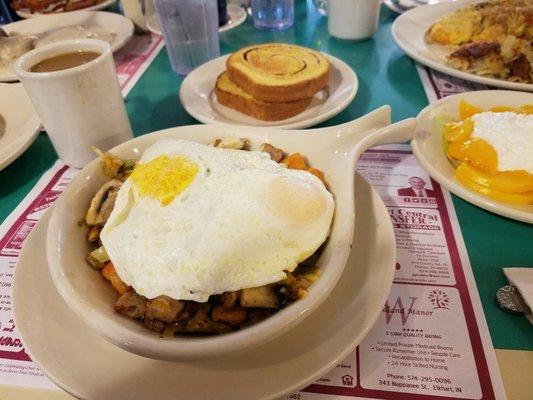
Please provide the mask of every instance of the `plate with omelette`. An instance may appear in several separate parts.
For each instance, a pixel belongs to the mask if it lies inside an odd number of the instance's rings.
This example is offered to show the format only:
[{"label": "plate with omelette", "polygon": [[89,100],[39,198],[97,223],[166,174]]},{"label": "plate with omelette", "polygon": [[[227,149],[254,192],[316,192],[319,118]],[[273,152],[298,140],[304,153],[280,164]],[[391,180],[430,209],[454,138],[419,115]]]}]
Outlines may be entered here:
[{"label": "plate with omelette", "polygon": [[488,85],[516,90],[533,91],[533,3],[529,0],[493,0],[478,2],[469,0],[418,7],[400,16],[392,26],[393,37],[400,48],[417,61],[433,69],[463,79]]},{"label": "plate with omelette", "polygon": [[203,123],[257,126],[270,126],[285,129],[305,128],[319,123],[339,113],[349,105],[355,96],[358,88],[358,80],[354,71],[346,64],[337,58],[303,47],[278,43],[269,43],[245,47],[232,54],[220,57],[199,67],[187,76],[180,89],[180,100],[188,113]]}]

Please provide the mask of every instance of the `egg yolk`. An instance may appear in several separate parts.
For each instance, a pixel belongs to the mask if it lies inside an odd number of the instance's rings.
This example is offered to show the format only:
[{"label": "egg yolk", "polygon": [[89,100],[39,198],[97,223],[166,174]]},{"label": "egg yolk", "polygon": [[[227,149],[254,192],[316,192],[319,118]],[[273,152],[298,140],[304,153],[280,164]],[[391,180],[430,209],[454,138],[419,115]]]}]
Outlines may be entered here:
[{"label": "egg yolk", "polygon": [[186,189],[194,179],[199,169],[197,164],[184,157],[180,157],[170,158],[164,154],[155,158],[147,163],[138,165],[131,174],[131,178],[137,187],[141,195],[159,200],[163,206],[168,205],[175,197]]},{"label": "egg yolk", "polygon": [[[533,175],[524,170],[508,171],[498,171],[498,155],[494,148],[484,140],[470,137],[474,127],[471,116],[485,111],[464,101],[460,101],[459,106],[459,114],[462,121],[445,124],[443,135],[446,153],[456,168],[454,176],[461,183],[475,191],[497,200],[517,204],[533,204]],[[496,112],[504,112],[508,111],[525,114],[533,114],[533,105],[525,105],[518,108],[503,106],[494,107],[489,111]]]}]

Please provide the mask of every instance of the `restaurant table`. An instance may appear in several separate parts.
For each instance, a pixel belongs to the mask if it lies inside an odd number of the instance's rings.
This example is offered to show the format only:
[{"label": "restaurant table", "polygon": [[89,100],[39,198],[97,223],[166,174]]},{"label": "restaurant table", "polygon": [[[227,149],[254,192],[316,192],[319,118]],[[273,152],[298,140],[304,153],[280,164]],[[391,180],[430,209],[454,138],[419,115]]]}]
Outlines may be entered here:
[{"label": "restaurant table", "polygon": [[[392,106],[392,120],[396,121],[416,115],[429,104],[413,61],[396,46],[391,35],[391,26],[396,16],[386,8],[382,7],[378,32],[369,40],[358,42],[335,39],[327,33],[327,19],[316,11],[312,1],[296,1],[294,27],[280,32],[261,31],[254,28],[250,17],[241,26],[220,35],[221,54],[227,54],[247,45],[274,41],[303,45],[338,57],[352,67],[359,77],[359,88],[356,97],[344,111],[318,126],[330,126],[357,118],[385,104]],[[491,336],[509,400],[522,399],[533,400],[533,328],[524,317],[506,313],[499,308],[495,299],[496,290],[507,283],[501,268],[508,266],[533,267],[533,226],[498,216],[452,196]],[[186,113],[178,95],[182,78],[172,72],[166,51],[161,51],[126,98],[126,105],[135,136],[170,127],[200,123]],[[42,132],[25,153],[0,173],[0,222],[6,218],[26,195],[45,171],[51,167],[57,157],[46,134]],[[71,398],[66,394],[40,390],[2,386],[0,390],[0,399],[52,399]]]}]

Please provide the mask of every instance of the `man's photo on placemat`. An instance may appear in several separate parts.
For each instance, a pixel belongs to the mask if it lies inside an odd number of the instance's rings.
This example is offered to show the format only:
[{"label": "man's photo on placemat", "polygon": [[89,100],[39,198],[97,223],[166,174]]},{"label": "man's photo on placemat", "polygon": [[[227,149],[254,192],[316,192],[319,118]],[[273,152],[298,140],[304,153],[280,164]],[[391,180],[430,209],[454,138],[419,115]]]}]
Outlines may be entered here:
[{"label": "man's photo on placemat", "polygon": [[405,196],[425,198],[430,197],[435,197],[434,191],[429,189],[425,189],[426,183],[424,179],[420,177],[415,176],[411,176],[408,180],[410,187],[400,188],[397,190],[398,196]]}]

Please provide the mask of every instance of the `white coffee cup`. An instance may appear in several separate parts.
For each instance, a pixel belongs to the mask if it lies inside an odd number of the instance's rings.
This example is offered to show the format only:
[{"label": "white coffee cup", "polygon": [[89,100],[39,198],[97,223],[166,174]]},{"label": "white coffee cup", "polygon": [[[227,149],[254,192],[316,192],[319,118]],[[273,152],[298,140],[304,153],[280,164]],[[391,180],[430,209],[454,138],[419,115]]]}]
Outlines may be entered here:
[{"label": "white coffee cup", "polygon": [[[68,165],[74,167],[82,167],[96,157],[91,150],[91,146],[95,146],[104,151],[132,138],[132,129],[126,112],[117,77],[111,50],[108,42],[92,39],[80,39],[59,42],[38,48],[23,55],[15,63],[15,71],[25,88],[60,159]],[[79,51],[91,51],[100,54],[97,58],[76,67],[50,72],[30,72],[30,68],[42,61],[59,55]]]},{"label": "white coffee cup", "polygon": [[147,27],[146,25],[147,21],[151,16],[155,14],[154,4],[152,0],[121,0],[125,16],[131,20],[135,25],[136,27],[142,31],[147,31]]},{"label": "white coffee cup", "polygon": [[376,31],[378,26],[381,0],[329,0],[328,5],[328,30],[331,35],[338,38],[343,39],[361,40],[371,37]]}]

